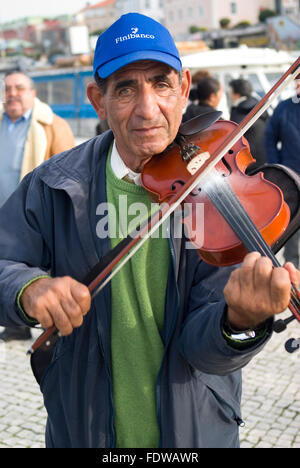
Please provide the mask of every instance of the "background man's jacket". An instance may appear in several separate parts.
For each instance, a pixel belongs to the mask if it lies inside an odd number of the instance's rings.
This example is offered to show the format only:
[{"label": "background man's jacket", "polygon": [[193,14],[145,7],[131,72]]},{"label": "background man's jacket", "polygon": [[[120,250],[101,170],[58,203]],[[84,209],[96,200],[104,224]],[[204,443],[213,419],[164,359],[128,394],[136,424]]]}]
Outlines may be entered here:
[{"label": "background man's jacket", "polygon": [[[74,138],[71,130],[67,122],[63,119],[55,114],[48,105],[35,98],[32,113],[30,125],[26,139],[20,177],[20,180],[28,173],[43,162],[52,156],[66,150],[70,149],[75,146]],[[4,113],[0,112],[0,122]]]}]

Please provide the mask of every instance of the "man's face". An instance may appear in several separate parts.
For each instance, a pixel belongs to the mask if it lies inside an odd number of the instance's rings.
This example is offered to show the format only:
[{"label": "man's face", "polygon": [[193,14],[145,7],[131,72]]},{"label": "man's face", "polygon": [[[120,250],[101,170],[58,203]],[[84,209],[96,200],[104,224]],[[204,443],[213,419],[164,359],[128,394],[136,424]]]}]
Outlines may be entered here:
[{"label": "man's face", "polygon": [[114,73],[108,80],[106,93],[102,96],[101,105],[103,111],[102,118],[106,117],[115,137],[118,150],[126,165],[137,172],[141,171],[144,164],[155,154],[162,152],[175,138],[182,118],[182,111],[187,101],[190,84],[190,77],[189,72],[183,72],[183,78],[181,84],[178,74],[171,68],[161,63],[153,61],[141,61],[129,65]]},{"label": "man's face", "polygon": [[32,89],[30,81],[26,76],[20,73],[16,73],[10,75],[5,78],[5,97],[4,108],[8,116],[14,121],[21,117],[26,111],[33,108],[34,102],[34,98],[36,94],[34,89]]}]

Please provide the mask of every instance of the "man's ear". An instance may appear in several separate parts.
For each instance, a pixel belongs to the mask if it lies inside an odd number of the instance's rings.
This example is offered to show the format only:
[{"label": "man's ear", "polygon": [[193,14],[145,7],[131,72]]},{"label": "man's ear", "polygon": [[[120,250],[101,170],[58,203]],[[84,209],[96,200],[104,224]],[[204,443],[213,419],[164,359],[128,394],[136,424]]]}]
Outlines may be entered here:
[{"label": "man's ear", "polygon": [[104,104],[104,97],[101,91],[95,82],[94,82],[87,84],[87,95],[92,105],[100,119],[103,120],[106,118],[106,114]]},{"label": "man's ear", "polygon": [[186,106],[189,96],[191,85],[191,73],[189,69],[183,69],[182,76],[182,80],[181,89],[183,101],[183,108]]}]

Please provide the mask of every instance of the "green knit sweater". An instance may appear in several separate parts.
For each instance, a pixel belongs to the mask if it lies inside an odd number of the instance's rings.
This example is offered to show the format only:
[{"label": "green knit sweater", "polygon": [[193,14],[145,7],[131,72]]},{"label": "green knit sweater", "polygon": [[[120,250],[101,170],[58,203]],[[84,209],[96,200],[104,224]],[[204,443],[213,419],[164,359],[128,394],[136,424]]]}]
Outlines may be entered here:
[{"label": "green knit sweater", "polygon": [[[126,448],[158,448],[159,432],[156,414],[156,382],[162,359],[164,348],[160,333],[163,327],[166,286],[170,259],[170,254],[167,237],[149,238],[140,249],[117,274],[111,281],[112,302],[111,335],[113,392],[117,441],[117,447]],[[133,227],[136,223],[138,215],[143,213],[143,207],[152,208],[148,193],[143,188],[116,178],[110,166],[110,158],[108,158],[107,171],[107,202],[113,204],[115,209],[110,210],[109,218],[111,235],[116,237],[111,237],[111,247],[115,246],[121,239],[127,235],[127,228],[131,232]],[[126,204],[130,212],[130,207],[138,210],[135,214],[127,216]],[[120,199],[121,203],[121,221],[119,211]],[[114,222],[115,212],[117,217],[117,223]],[[144,205],[132,205],[140,202]]]}]

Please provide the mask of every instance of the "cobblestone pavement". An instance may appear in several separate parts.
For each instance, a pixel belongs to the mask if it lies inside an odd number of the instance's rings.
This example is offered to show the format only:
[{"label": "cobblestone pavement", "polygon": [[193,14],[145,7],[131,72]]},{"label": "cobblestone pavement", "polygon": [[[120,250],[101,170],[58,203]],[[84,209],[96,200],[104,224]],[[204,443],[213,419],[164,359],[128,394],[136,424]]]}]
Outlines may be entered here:
[{"label": "cobblestone pavement", "polygon": [[[31,343],[30,339],[25,341],[12,341],[8,343],[0,342],[0,448],[9,447],[19,448],[34,447],[40,448],[44,447],[44,430],[46,418],[46,412],[43,406],[43,399],[38,386],[33,376],[30,366],[30,358],[25,354]],[[33,335],[35,339],[39,335],[40,331],[34,330]]]},{"label": "cobblestone pavement", "polygon": [[[294,321],[285,332],[278,335],[274,334],[272,338],[261,353],[255,357],[252,361],[243,371],[243,378],[244,384],[242,410],[245,426],[240,429],[241,448],[300,448],[300,350],[290,355],[284,350],[284,343],[289,337],[300,338],[300,329],[298,323]],[[30,340],[22,342],[13,341],[6,344],[0,342],[0,448],[44,448],[44,432],[46,417],[42,396],[31,371],[29,357],[25,354],[31,343]],[[33,330],[34,340],[39,334],[38,330]]]}]

